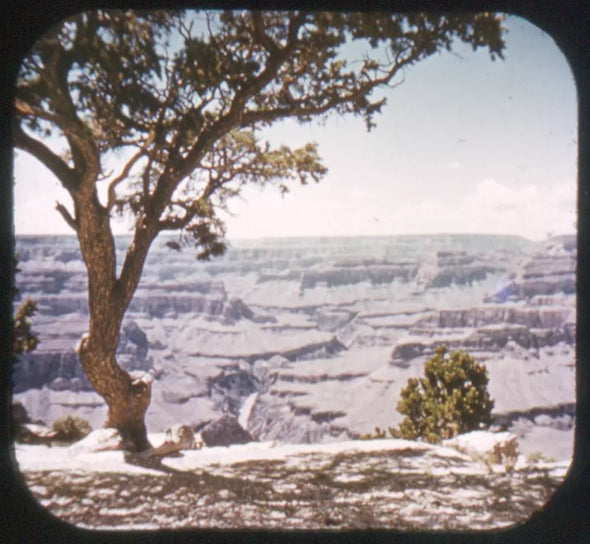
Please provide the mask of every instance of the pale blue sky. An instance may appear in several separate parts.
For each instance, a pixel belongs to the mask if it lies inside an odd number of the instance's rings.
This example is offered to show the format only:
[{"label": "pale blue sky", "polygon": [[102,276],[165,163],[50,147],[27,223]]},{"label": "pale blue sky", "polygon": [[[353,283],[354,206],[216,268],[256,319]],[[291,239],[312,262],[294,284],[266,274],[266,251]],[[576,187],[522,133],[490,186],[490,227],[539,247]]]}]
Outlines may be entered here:
[{"label": "pale blue sky", "polygon": [[[288,121],[267,132],[272,144],[300,145],[315,140],[329,172],[319,185],[295,187],[283,198],[273,189],[250,188],[230,207],[236,216],[227,218],[228,238],[252,238],[270,236],[390,235],[410,233],[462,232],[517,234],[534,239],[543,239],[549,234],[575,233],[575,207],[577,144],[576,97],[574,80],[565,58],[549,36],[523,19],[510,16],[504,24],[507,28],[505,60],[492,62],[485,52],[457,46],[456,54],[442,53],[407,70],[403,84],[387,93],[388,101],[375,129],[368,134],[361,119],[332,117],[325,125],[300,126]],[[15,162],[15,233],[72,233],[53,207],[56,199],[69,204],[68,197],[48,171],[20,151]],[[118,233],[128,232],[122,223],[115,228]]]}]

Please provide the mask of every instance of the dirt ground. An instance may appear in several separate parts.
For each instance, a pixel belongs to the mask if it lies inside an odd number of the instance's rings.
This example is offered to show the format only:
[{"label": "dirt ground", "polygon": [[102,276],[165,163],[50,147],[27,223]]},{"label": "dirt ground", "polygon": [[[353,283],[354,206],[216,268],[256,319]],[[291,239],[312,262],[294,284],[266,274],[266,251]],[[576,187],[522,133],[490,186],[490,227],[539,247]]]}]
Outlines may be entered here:
[{"label": "dirt ground", "polygon": [[191,471],[176,470],[158,462],[151,466],[156,472],[144,474],[98,472],[28,471],[23,473],[26,483],[40,503],[56,516],[77,526],[91,528],[144,529],[170,528],[355,529],[383,528],[409,530],[439,529],[452,530],[505,527],[525,521],[548,500],[562,480],[546,469],[530,468],[509,473],[472,472],[470,462],[433,456],[430,465],[432,470],[417,469],[412,451],[366,453],[352,452],[339,454],[328,459],[321,455],[308,454],[296,463],[285,460],[257,460],[224,465],[214,465]]}]

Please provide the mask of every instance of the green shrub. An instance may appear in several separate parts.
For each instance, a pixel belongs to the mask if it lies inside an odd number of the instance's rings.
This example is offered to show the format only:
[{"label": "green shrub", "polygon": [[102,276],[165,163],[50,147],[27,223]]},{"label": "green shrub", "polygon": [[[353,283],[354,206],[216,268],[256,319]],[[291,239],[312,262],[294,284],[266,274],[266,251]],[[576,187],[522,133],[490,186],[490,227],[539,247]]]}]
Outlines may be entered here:
[{"label": "green shrub", "polygon": [[472,356],[462,351],[454,351],[447,356],[447,346],[440,346],[424,366],[424,376],[418,379],[410,378],[401,393],[397,408],[400,413],[406,416],[399,425],[399,429],[390,431],[394,437],[414,440],[423,439],[431,443],[437,443],[444,439],[451,438],[461,433],[488,428],[492,421],[491,414],[494,404],[488,392],[488,373],[485,366],[476,362]]},{"label": "green shrub", "polygon": [[80,418],[76,416],[66,415],[55,420],[52,425],[53,430],[57,433],[56,438],[60,440],[72,441],[76,441],[81,439],[88,435],[92,430],[92,428],[87,420]]},{"label": "green shrub", "polygon": [[395,429],[389,426],[387,429],[388,430],[382,429],[378,426],[376,426],[373,433],[366,433],[360,436],[360,440],[366,440],[383,439],[388,438],[387,431],[391,437],[397,438],[398,436]]}]

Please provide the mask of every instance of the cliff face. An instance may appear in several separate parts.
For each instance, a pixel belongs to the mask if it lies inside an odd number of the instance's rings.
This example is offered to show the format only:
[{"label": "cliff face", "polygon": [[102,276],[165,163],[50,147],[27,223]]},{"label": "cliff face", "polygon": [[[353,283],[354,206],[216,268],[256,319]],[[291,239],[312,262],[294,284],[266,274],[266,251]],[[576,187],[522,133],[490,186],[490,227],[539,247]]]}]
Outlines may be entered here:
[{"label": "cliff face", "polygon": [[[200,426],[228,411],[236,415],[256,438],[303,442],[327,441],[353,437],[398,422],[396,407],[399,391],[410,377],[420,374],[425,360],[441,342],[453,349],[466,349],[488,365],[496,413],[519,425],[524,434],[540,433],[534,418],[546,412],[552,414],[545,435],[557,432],[552,422],[556,417],[570,417],[563,425],[571,429],[571,413],[555,414],[556,408],[574,403],[575,239],[563,237],[536,244],[516,237],[439,235],[383,238],[286,239],[236,242],[224,257],[205,263],[196,262],[189,249],[173,253],[157,240],[144,271],[144,276],[125,318],[117,358],[126,369],[150,371],[155,377],[153,401],[148,414],[148,427],[158,430],[179,422]],[[17,240],[21,272],[16,280],[23,296],[37,300],[40,309],[34,323],[42,341],[37,351],[22,358],[14,373],[14,390],[33,418],[51,420],[69,409],[78,394],[78,407],[97,427],[105,415],[98,397],[91,392],[73,349],[88,324],[85,271],[73,237],[25,237]],[[118,263],[123,257],[126,239],[119,239]]]}]

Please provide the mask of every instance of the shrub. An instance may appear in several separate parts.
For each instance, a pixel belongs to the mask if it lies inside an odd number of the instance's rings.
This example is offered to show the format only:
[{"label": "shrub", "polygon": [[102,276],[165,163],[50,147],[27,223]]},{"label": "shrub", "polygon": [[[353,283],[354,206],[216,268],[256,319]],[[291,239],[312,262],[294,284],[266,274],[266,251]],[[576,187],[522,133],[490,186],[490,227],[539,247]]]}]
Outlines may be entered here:
[{"label": "shrub", "polygon": [[76,441],[81,439],[88,435],[92,430],[92,428],[87,420],[80,418],[76,416],[66,415],[55,420],[52,425],[53,430],[57,433],[56,438],[60,440],[72,441]]},{"label": "shrub", "polygon": [[528,462],[533,464],[547,462],[555,462],[556,460],[555,458],[548,456],[544,455],[544,454],[538,451],[535,451],[530,453],[527,457]]},{"label": "shrub", "polygon": [[399,425],[399,429],[390,431],[394,437],[414,440],[423,439],[431,443],[437,443],[444,439],[451,438],[461,433],[488,428],[492,421],[491,414],[494,404],[488,392],[488,373],[485,366],[476,362],[472,356],[462,351],[454,351],[447,356],[447,349],[445,345],[438,347],[435,353],[424,365],[424,376],[418,379],[410,378],[405,388],[402,389],[397,409],[402,414],[406,416]]}]

